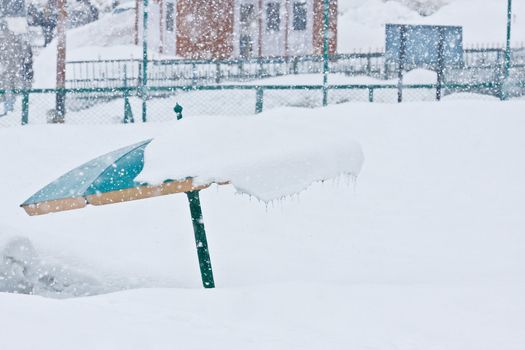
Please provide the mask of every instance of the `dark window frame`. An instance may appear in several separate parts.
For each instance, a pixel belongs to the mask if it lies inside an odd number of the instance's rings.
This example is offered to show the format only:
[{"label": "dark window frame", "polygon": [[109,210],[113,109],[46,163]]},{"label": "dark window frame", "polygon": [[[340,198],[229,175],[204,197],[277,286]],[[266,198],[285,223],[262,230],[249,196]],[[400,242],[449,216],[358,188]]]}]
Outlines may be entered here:
[{"label": "dark window frame", "polygon": [[243,24],[248,24],[253,20],[255,13],[255,8],[254,4],[241,4],[240,7],[240,23]]},{"label": "dark window frame", "polygon": [[253,38],[249,35],[241,35],[240,38],[239,44],[239,48],[240,56],[246,58],[251,57],[253,53],[253,43],[254,45]]},{"label": "dark window frame", "polygon": [[281,5],[279,2],[268,2],[266,5],[266,31],[269,32],[278,32],[280,31],[281,23],[280,11]]},{"label": "dark window frame", "polygon": [[175,3],[171,2],[167,2],[166,5],[166,31],[169,32],[173,32],[175,29]]},{"label": "dark window frame", "polygon": [[293,30],[298,31],[305,31],[307,28],[307,15],[308,11],[306,2],[300,2],[298,1],[293,3],[293,20],[292,24]]}]

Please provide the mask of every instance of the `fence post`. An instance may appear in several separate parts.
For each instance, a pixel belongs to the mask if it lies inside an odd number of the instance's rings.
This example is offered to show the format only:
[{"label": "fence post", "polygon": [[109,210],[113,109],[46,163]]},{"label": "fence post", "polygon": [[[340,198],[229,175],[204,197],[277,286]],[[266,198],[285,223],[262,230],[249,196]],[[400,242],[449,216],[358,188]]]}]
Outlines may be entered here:
[{"label": "fence post", "polygon": [[148,80],[148,18],[149,14],[148,12],[149,0],[143,0],[142,8],[143,12],[143,17],[142,22],[143,26],[142,31],[143,40],[142,45],[142,92],[142,122],[146,123],[147,119],[147,98],[148,90],[147,86]]},{"label": "fence post", "polygon": [[262,112],[263,110],[263,103],[264,89],[261,87],[257,87],[256,92],[256,98],[255,113],[258,114]]},{"label": "fence post", "polygon": [[137,86],[141,86],[142,84],[142,74],[141,76],[142,69],[142,65],[139,61],[138,65],[137,80]]},{"label": "fence post", "polygon": [[506,99],[505,90],[504,92],[505,76],[505,71],[504,73],[505,68],[501,66],[499,66],[495,68],[495,77],[494,81],[496,82],[496,92],[498,97],[502,101]]},{"label": "fence post", "polygon": [[218,63],[220,62],[216,63],[216,75],[215,80],[216,84],[219,84],[221,81],[221,72],[220,63]]},{"label": "fence post", "polygon": [[26,90],[25,89],[22,93],[22,109],[21,124],[24,125],[28,124],[29,118],[29,92]]},{"label": "fence post", "polygon": [[244,78],[244,66],[243,61],[239,61],[238,65],[239,69],[239,78]]},{"label": "fence post", "polygon": [[258,77],[259,79],[264,77],[264,71],[263,64],[262,60],[259,59],[258,72]]},{"label": "fence post", "polygon": [[512,0],[507,0],[507,20],[506,41],[504,61],[504,79],[501,90],[501,99],[504,100],[508,99],[507,92],[508,84],[510,76],[511,60],[511,34],[512,12]]},{"label": "fence post", "polygon": [[442,89],[444,77],[445,64],[444,51],[445,39],[445,35],[444,28],[440,26],[439,30],[438,53],[437,72],[436,101],[441,101],[442,93]]},{"label": "fence post", "polygon": [[407,28],[404,25],[400,27],[400,44],[398,60],[398,103],[402,103],[403,87],[403,75],[405,55],[406,45],[406,32]]},{"label": "fence post", "polygon": [[323,3],[323,87],[322,91],[323,93],[323,97],[322,102],[323,106],[328,106],[328,85],[329,63],[329,10],[330,12],[329,5],[329,0],[324,0]]},{"label": "fence post", "polygon": [[131,106],[129,100],[129,93],[127,81],[127,68],[128,67],[124,66],[124,114],[123,123],[134,123],[134,118]]},{"label": "fence post", "polygon": [[57,48],[56,55],[56,85],[55,108],[55,112],[52,121],[54,123],[64,123],[66,110],[65,103],[66,95],[64,91],[66,84],[66,67],[65,63],[66,59],[66,19],[67,15],[66,8],[66,0],[57,0],[55,6],[56,6],[58,15],[56,23]]},{"label": "fence post", "polygon": [[192,63],[192,85],[197,85],[197,68],[195,63]]}]

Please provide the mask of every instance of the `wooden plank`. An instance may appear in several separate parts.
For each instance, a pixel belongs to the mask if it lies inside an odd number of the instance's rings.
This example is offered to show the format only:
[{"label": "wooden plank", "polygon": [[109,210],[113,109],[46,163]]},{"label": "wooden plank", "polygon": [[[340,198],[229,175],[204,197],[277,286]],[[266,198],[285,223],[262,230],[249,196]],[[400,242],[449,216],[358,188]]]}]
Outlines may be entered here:
[{"label": "wooden plank", "polygon": [[78,209],[85,207],[88,203],[84,197],[76,197],[74,198],[68,198],[56,200],[40,202],[40,203],[33,204],[20,206],[25,210],[27,214],[31,216],[40,215],[56,212]]},{"label": "wooden plank", "polygon": [[[85,197],[66,198],[64,199],[42,202],[34,204],[21,206],[26,212],[30,216],[47,214],[50,213],[84,208],[87,204],[98,205],[102,205],[142,199],[166,195],[201,190],[210,186],[210,184],[200,185],[194,185],[191,177],[185,180],[168,182],[158,185],[151,185],[139,186],[132,188],[92,195]],[[229,184],[229,182],[220,182],[219,185]]]},{"label": "wooden plank", "polygon": [[194,186],[191,178],[189,178],[181,181],[167,182],[159,185],[151,186],[150,185],[137,187],[93,195],[91,195],[86,197],[88,203],[94,205],[103,205],[128,201],[137,200],[159,196],[200,190],[209,187],[209,184],[197,186]]}]

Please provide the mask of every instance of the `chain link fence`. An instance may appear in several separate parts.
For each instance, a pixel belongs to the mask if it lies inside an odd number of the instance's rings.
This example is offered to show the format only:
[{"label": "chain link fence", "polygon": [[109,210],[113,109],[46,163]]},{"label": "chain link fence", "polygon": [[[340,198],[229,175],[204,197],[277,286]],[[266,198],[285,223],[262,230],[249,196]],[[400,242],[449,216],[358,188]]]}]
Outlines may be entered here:
[{"label": "chain link fence", "polygon": [[[223,60],[204,60],[174,59],[152,60],[148,62],[148,83],[153,86],[173,86],[200,85],[241,82],[280,76],[321,73],[323,69],[323,56],[315,55],[250,58]],[[142,60],[134,59],[114,60],[70,61],[66,63],[67,77],[66,86],[70,88],[112,88],[122,86],[125,80],[128,86],[140,86],[142,79]],[[387,61],[384,52],[376,52],[339,54],[329,55],[329,70],[331,74],[364,75],[384,79],[389,79],[397,77],[397,63]],[[450,69],[448,76],[456,82],[463,75],[472,75],[471,70],[478,76],[492,76],[500,71],[504,65],[504,48],[484,47],[482,48],[468,48],[464,50],[464,61],[458,69]],[[511,48],[511,63],[516,70],[522,71],[525,66],[525,46]]]},{"label": "chain link fence", "polygon": [[[293,107],[314,108],[323,106],[323,85],[259,85],[211,85],[201,86],[149,87],[146,100],[147,111],[144,121],[157,122],[177,120],[173,108],[177,102],[184,107],[183,115],[187,116],[200,115],[247,115],[259,113],[263,111],[283,107]],[[55,105],[57,93],[64,93],[66,97],[66,114],[63,122],[70,124],[114,124],[128,122],[138,123],[143,122],[141,89],[136,87],[122,87],[111,89],[64,89],[0,90],[0,127],[30,124],[44,124],[56,121]],[[500,98],[502,86],[496,83],[481,83],[479,84],[446,84],[439,89],[438,84],[386,85],[330,85],[327,90],[328,104],[335,104],[351,102],[372,103],[395,103],[399,102],[436,101],[440,95],[442,99],[469,98],[492,100]],[[525,84],[511,87],[523,91]]]},{"label": "chain link fence", "polygon": [[[464,63],[458,67],[445,67],[442,73],[442,87],[435,83],[436,79],[426,78],[402,81],[423,81],[431,84],[396,84],[399,67],[386,61],[384,52],[357,53],[329,55],[328,60],[329,87],[321,85],[323,66],[323,56],[272,57],[249,59],[217,60],[148,60],[147,84],[143,80],[142,60],[104,60],[67,62],[66,89],[36,89],[0,90],[0,127],[30,124],[43,124],[62,121],[55,112],[57,95],[65,96],[65,114],[63,122],[70,124],[102,124],[156,122],[175,120],[174,106],[177,102],[184,107],[183,115],[248,115],[282,107],[299,107],[312,108],[349,102],[368,103],[387,103],[429,101],[458,98],[495,99],[520,98],[525,95],[525,49],[522,45],[511,50],[511,65],[507,80],[503,71],[505,50],[498,48],[481,47],[464,50]],[[147,113],[143,115],[143,101],[146,101]]]}]

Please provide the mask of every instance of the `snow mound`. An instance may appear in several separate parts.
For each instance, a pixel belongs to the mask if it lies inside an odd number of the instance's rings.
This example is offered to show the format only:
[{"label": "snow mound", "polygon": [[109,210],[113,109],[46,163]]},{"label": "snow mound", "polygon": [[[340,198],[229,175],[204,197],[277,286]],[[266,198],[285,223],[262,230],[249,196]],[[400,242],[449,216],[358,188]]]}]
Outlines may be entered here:
[{"label": "snow mound", "polygon": [[27,237],[16,236],[3,237],[0,252],[0,292],[7,292],[21,294],[29,294],[40,295],[48,297],[63,298],[93,295],[108,292],[99,281],[94,278],[82,273],[66,267],[59,263],[54,264],[46,261],[40,257],[32,243]]},{"label": "snow mound", "polygon": [[462,100],[466,100],[485,101],[489,100],[490,101],[496,101],[500,99],[497,97],[485,94],[472,93],[468,92],[458,92],[449,95],[443,96],[443,100],[449,100],[453,101]]},{"label": "snow mound", "polygon": [[[422,69],[415,69],[405,73],[403,77],[403,84],[437,84],[437,76],[436,72],[430,70]],[[394,79],[393,82],[397,83],[397,79]]]},{"label": "snow mound", "polygon": [[428,16],[433,14],[451,1],[452,0],[384,0],[385,2],[390,1],[396,1],[417,12],[422,16]]},{"label": "snow mound", "polygon": [[363,161],[363,155],[360,145],[348,138],[347,131],[325,122],[321,117],[314,118],[294,115],[292,110],[283,109],[270,117],[209,117],[187,118],[166,127],[163,131],[146,149],[144,170],[138,175],[138,180],[150,183],[159,183],[169,179],[178,180],[193,176],[195,183],[230,182],[238,192],[253,196],[262,201],[267,202],[296,194],[308,188],[312,183],[342,176],[358,177]]}]

